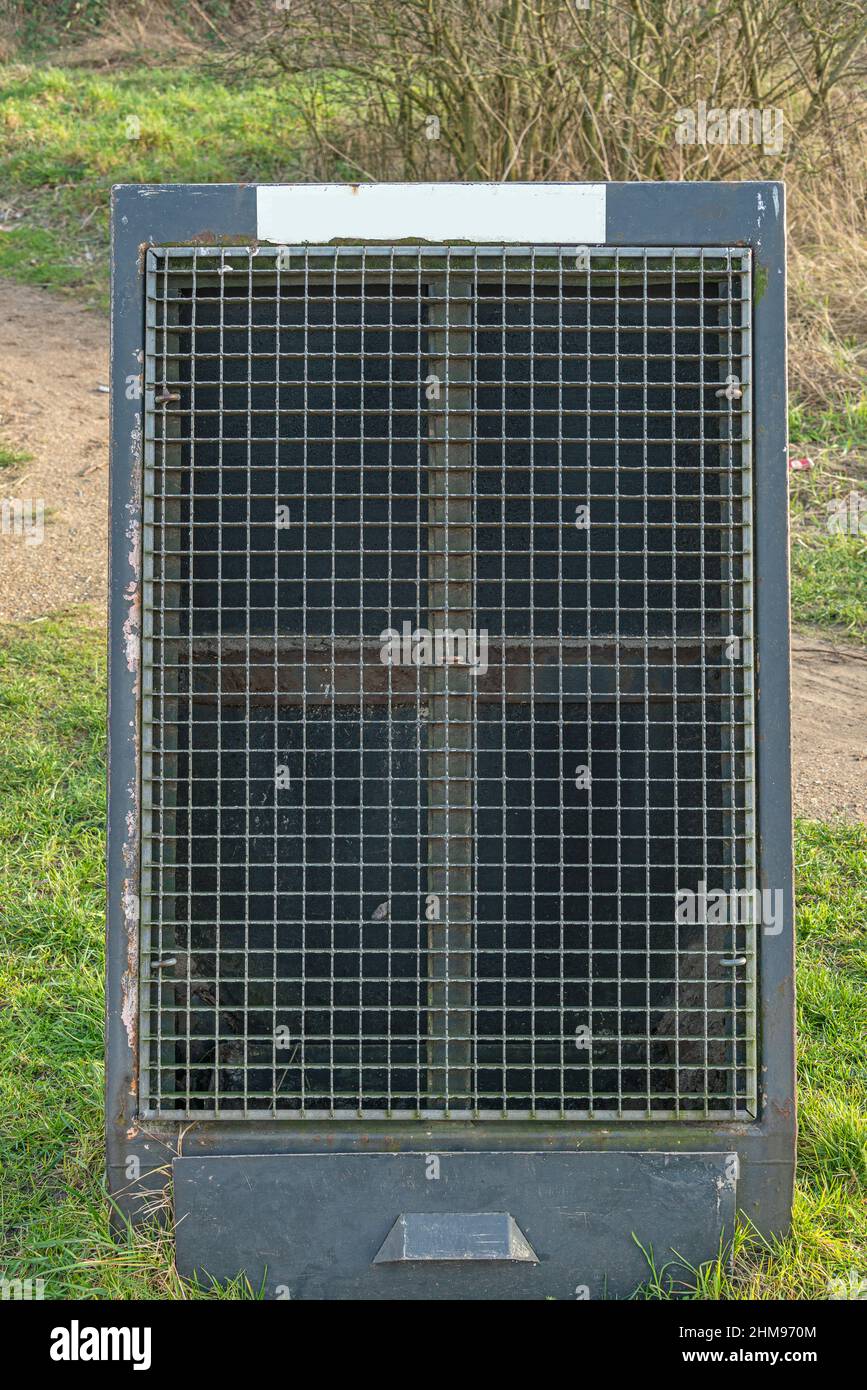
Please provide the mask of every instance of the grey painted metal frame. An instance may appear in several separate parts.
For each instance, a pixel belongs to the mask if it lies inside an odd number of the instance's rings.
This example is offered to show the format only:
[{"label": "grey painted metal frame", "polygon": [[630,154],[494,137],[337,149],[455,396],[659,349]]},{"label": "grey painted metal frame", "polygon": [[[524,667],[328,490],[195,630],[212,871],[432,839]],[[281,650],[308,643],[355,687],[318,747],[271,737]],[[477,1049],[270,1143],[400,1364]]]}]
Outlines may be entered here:
[{"label": "grey painted metal frame", "polygon": [[785,1230],[789,1222],[794,1164],[793,915],[790,769],[788,555],[787,535],[784,187],[777,183],[608,185],[606,245],[745,245],[753,250],[753,358],[755,659],[758,887],[783,891],[783,930],[759,935],[759,1118],[751,1122],[572,1123],[466,1121],[322,1123],[288,1120],[238,1124],[210,1121],[183,1127],[138,1119],[138,958],[140,846],[141,487],[143,442],[144,252],[148,245],[256,245],[256,186],[118,186],[112,197],[112,379],[111,474],[107,1072],[108,1184],[120,1211],[139,1216],[169,1179],[171,1160],[178,1155],[407,1151],[476,1151],[497,1158],[497,1150],[540,1151],[738,1152],[740,1162],[738,1205],[764,1232]]}]

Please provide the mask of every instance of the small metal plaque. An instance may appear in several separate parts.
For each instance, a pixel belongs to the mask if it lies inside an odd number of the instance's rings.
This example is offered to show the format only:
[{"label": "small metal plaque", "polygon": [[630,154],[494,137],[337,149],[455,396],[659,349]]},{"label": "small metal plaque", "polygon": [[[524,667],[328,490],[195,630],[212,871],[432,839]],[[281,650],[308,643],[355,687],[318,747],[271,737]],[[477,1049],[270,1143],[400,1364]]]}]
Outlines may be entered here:
[{"label": "small metal plaque", "polygon": [[401,1213],[374,1259],[374,1264],[420,1261],[500,1260],[538,1263],[537,1257],[510,1213],[420,1213]]}]

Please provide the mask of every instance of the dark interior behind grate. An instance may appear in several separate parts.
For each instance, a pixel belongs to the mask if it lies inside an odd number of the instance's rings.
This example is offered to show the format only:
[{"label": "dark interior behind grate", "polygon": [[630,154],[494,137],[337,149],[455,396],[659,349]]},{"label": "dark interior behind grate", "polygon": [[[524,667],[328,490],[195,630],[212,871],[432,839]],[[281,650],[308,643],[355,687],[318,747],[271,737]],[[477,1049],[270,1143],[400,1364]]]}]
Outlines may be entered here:
[{"label": "dark interior behind grate", "polygon": [[[294,253],[159,249],[148,254],[146,671],[143,1064],[149,1112],[176,1116],[454,1114],[681,1118],[746,1115],[754,1111],[753,927],[676,923],[678,890],[751,888],[753,881],[748,254],[738,249],[595,251],[576,269],[575,253],[322,247]],[[383,662],[384,633],[472,631],[487,657],[475,674],[465,661]]]}]

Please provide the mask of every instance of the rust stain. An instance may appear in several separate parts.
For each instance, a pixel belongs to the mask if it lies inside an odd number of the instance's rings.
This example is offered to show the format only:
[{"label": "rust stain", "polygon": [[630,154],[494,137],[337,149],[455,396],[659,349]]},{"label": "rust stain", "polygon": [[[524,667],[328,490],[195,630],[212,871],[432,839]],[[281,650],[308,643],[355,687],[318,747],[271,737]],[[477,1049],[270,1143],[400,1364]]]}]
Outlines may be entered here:
[{"label": "rust stain", "polygon": [[129,604],[129,609],[123,628],[127,665],[129,671],[134,675],[138,672],[141,608],[141,599],[138,585],[133,581],[127,588],[125,596]]},{"label": "rust stain", "polygon": [[192,235],[188,240],[181,243],[176,243],[179,247],[188,246],[197,247],[202,246],[247,246],[256,251],[260,243],[254,238],[237,234],[215,233],[210,227]]},{"label": "rust stain", "polygon": [[134,1058],[137,1056],[137,1000],[139,920],[140,905],[135,881],[128,878],[124,880],[122,900],[123,919],[126,936],[126,967],[121,980],[121,1017],[127,1036],[129,1046]]},{"label": "rust stain", "polygon": [[135,489],[135,495],[136,509],[140,503],[141,487],[139,475],[141,469],[143,453],[142,445],[143,439],[142,418],[141,411],[136,411],[130,437],[131,447],[131,460],[136,478]]}]

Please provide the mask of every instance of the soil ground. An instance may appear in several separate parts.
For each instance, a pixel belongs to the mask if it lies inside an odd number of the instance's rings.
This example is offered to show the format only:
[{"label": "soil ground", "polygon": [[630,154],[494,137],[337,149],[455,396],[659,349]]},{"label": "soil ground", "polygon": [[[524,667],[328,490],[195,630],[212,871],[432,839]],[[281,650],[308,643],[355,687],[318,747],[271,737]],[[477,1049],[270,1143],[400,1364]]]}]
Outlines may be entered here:
[{"label": "soil ground", "polygon": [[0,469],[0,498],[19,498],[45,502],[43,543],[28,545],[26,537],[0,534],[0,621],[29,620],[74,606],[90,605],[104,615],[107,581],[108,393],[99,389],[108,384],[108,331],[105,317],[43,290],[0,280],[0,440],[33,456],[26,463]]},{"label": "soil ground", "polygon": [[[106,602],[108,448],[108,379],[108,328],[104,316],[44,291],[0,280],[0,438],[33,456],[28,461],[0,471],[0,497],[45,499],[44,542],[28,546],[21,537],[0,536],[0,621],[32,621],[66,608],[88,606],[98,622],[103,620]],[[839,817],[867,821],[867,651],[811,632],[797,632],[793,639],[793,738],[795,807],[798,814],[823,821]]]}]

